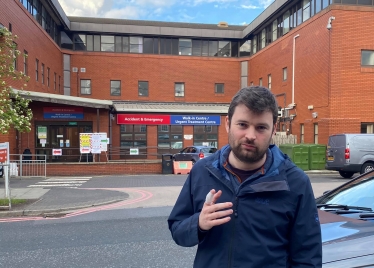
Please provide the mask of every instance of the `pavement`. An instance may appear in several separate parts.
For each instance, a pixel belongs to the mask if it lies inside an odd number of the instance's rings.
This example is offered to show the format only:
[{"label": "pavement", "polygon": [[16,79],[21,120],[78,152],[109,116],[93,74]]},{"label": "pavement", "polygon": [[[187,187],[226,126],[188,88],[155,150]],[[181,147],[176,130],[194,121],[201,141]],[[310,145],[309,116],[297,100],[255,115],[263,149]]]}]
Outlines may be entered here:
[{"label": "pavement", "polygon": [[[75,210],[91,207],[96,207],[110,204],[126,200],[136,199],[136,195],[122,190],[82,188],[53,188],[49,189],[39,188],[11,188],[11,197],[14,199],[23,199],[27,201],[19,205],[12,204],[11,209],[8,207],[0,207],[0,218],[5,217],[38,216],[46,217],[53,216],[64,215]],[[327,174],[337,174],[337,171],[319,170],[311,170],[309,171],[304,171],[308,174],[318,174],[322,175]],[[0,198],[5,198],[5,190],[3,184],[0,190]]]}]

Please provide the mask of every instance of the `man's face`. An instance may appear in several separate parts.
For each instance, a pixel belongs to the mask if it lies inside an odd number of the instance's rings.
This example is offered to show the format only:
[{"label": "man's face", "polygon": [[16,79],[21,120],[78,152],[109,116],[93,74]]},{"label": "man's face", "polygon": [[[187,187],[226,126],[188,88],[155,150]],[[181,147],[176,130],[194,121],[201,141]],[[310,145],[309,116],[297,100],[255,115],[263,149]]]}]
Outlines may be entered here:
[{"label": "man's face", "polygon": [[275,126],[273,123],[273,114],[269,111],[264,112],[261,114],[255,114],[244,105],[242,104],[236,107],[230,123],[227,116],[226,118],[226,129],[228,133],[230,146],[236,159],[244,163],[251,164],[258,162],[262,160],[271,142],[271,140],[275,132]]}]

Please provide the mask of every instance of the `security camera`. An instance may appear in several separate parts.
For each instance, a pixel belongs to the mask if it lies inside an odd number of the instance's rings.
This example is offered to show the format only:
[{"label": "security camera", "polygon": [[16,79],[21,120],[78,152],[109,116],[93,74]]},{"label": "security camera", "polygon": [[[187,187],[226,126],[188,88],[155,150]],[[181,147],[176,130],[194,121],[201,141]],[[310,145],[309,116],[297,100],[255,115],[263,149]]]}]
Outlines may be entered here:
[{"label": "security camera", "polygon": [[332,20],[336,19],[334,18],[336,17],[332,16],[330,17],[329,17],[327,26],[326,27],[329,31],[332,27]]}]

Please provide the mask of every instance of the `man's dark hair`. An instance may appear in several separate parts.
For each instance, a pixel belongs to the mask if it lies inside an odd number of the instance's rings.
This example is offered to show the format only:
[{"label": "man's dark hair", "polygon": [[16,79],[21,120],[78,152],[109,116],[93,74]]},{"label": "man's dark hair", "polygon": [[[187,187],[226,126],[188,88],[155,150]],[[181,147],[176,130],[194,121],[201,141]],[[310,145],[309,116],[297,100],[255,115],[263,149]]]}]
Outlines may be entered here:
[{"label": "man's dark hair", "polygon": [[278,111],[278,105],[275,97],[270,90],[264,87],[260,86],[251,86],[243,88],[237,92],[235,96],[233,97],[229,107],[228,114],[229,121],[231,126],[231,120],[234,113],[235,109],[238,105],[243,104],[251,111],[256,114],[260,114],[266,111],[270,111],[273,115],[273,124],[277,123]]}]

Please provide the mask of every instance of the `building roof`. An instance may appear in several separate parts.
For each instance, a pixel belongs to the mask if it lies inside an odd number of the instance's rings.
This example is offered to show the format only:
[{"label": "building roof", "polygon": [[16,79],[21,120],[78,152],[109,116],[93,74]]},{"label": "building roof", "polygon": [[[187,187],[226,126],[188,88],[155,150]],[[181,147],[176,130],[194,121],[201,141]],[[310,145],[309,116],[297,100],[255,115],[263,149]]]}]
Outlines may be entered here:
[{"label": "building roof", "polygon": [[60,104],[80,106],[94,108],[110,109],[111,105],[112,105],[112,101],[106,100],[95,99],[79,97],[63,95],[46,93],[40,92],[29,91],[13,89],[14,92],[19,93],[23,98],[30,99],[34,101],[46,102]]},{"label": "building roof", "polygon": [[227,114],[229,106],[229,104],[221,104],[193,103],[171,103],[149,102],[145,103],[139,102],[120,102],[114,101],[113,104],[114,107],[117,112],[131,112],[135,113],[139,112],[156,113],[194,113],[217,114]]},{"label": "building roof", "polygon": [[228,25],[228,27],[219,27],[218,24],[207,24],[193,23],[171,22],[154,21],[140,20],[134,20],[120,19],[106,18],[80,17],[68,16],[69,22],[87,23],[104,24],[127,25],[145,26],[166,27],[180,28],[203,29],[226,30],[236,30],[243,31],[247,26],[235,25]]}]

